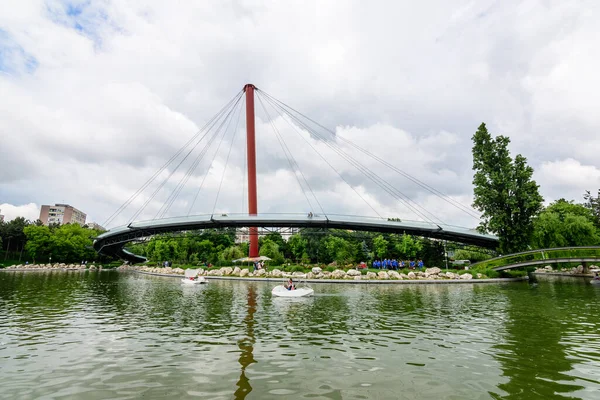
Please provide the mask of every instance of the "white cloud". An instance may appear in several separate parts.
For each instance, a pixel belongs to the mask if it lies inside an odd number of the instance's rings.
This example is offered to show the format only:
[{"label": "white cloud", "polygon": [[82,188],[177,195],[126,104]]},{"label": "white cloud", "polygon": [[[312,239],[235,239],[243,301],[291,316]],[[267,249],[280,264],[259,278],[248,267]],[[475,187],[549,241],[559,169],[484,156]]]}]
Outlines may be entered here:
[{"label": "white cloud", "polygon": [[[559,1],[432,1],[424,3],[380,1],[274,2],[249,1],[184,3],[176,7],[165,1],[19,1],[0,14],[0,161],[0,198],[8,204],[67,202],[89,214],[88,220],[102,222],[226,102],[249,81],[411,175],[468,205],[472,198],[470,137],[483,120],[492,133],[510,135],[513,149],[529,158],[545,198],[570,197],[579,200],[583,190],[597,190],[598,109],[598,54],[591,51],[600,35],[596,22],[600,3],[582,7]],[[378,212],[413,220],[417,216],[320,141],[300,130],[304,140],[283,120],[274,120],[323,207],[330,212],[371,215],[375,214],[304,141],[308,140]],[[309,207],[271,128],[257,103],[259,211],[304,212]],[[409,180],[338,139],[340,148],[445,222],[474,226],[476,221]],[[242,131],[235,140],[216,211],[243,212],[244,143]],[[192,212],[211,212],[231,140],[225,139]],[[186,214],[216,148],[215,143],[169,211],[171,215]],[[186,163],[140,217],[152,218],[186,169]],[[125,222],[153,191],[153,187],[132,204],[118,222]]]},{"label": "white cloud", "polygon": [[4,216],[4,220],[7,222],[12,220],[18,217],[23,217],[31,221],[34,221],[38,219],[40,214],[40,208],[37,204],[33,203],[25,204],[16,206],[11,204],[4,203],[0,205],[0,214]]},{"label": "white cloud", "polygon": [[600,167],[592,165],[583,165],[578,161],[571,158],[563,160],[544,162],[536,173],[537,182],[542,186],[547,194],[546,202],[548,202],[563,198],[579,202],[583,201],[582,197],[586,190],[595,189],[600,187]]}]

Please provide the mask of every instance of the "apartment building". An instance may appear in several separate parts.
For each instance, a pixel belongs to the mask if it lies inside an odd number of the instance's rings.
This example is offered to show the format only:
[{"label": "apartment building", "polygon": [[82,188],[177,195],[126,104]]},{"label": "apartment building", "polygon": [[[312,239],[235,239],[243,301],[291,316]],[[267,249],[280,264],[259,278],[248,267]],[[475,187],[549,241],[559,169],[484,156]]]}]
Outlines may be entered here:
[{"label": "apartment building", "polygon": [[54,205],[42,205],[39,218],[44,225],[59,224],[76,223],[83,226],[86,220],[86,214],[75,208],[67,204],[56,204]]}]

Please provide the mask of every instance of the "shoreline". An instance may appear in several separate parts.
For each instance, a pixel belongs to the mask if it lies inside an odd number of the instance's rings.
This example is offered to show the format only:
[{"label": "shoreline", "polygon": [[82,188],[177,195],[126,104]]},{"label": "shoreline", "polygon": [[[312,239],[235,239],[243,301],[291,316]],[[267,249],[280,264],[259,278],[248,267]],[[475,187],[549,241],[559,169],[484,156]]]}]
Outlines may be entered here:
[{"label": "shoreline", "polygon": [[534,270],[533,274],[537,276],[542,276],[546,275],[555,276],[575,277],[586,278],[593,278],[593,274],[574,274],[566,272],[535,272]]},{"label": "shoreline", "polygon": [[[319,283],[352,284],[373,284],[377,285],[388,284],[466,284],[489,283],[505,283],[526,281],[530,280],[528,276],[514,278],[472,279],[389,279],[385,280],[381,279],[318,279],[312,278],[292,277],[296,282]],[[116,268],[106,269],[64,268],[7,268],[0,269],[0,271],[18,272],[75,271],[88,271],[103,272],[101,271],[131,272],[143,275],[156,276],[170,278],[185,278],[180,274],[168,274],[135,270],[134,269],[123,271]],[[213,280],[228,280],[258,282],[281,282],[287,278],[263,277],[251,277],[221,276],[213,275],[211,276],[204,276],[208,281]]]},{"label": "shoreline", "polygon": [[[465,280],[461,279],[433,280],[434,279],[394,280],[390,279],[386,280],[370,279],[363,279],[359,280],[349,279],[313,279],[297,277],[291,277],[295,282],[320,283],[356,284],[465,284],[488,283],[505,283],[509,282],[526,281],[530,279],[527,275],[523,277],[512,278],[476,279]],[[203,276],[207,281],[214,280],[226,280],[276,282],[282,282],[288,278],[258,277],[213,276]],[[131,271],[139,274],[172,278],[182,278],[182,275],[172,274],[164,274],[141,271]]]}]

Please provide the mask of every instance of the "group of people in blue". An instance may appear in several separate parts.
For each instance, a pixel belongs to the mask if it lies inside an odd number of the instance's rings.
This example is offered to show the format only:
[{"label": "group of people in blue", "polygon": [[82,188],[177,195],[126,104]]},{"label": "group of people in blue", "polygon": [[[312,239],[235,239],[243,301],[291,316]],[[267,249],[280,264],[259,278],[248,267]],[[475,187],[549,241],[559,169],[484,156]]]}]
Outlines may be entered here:
[{"label": "group of people in blue", "polygon": [[404,269],[406,266],[410,269],[414,269],[416,268],[421,269],[425,266],[422,260],[416,260],[418,261],[410,260],[407,264],[404,260],[398,261],[395,259],[387,259],[381,260],[377,259],[372,262],[372,267],[376,269],[388,269],[393,270]]}]

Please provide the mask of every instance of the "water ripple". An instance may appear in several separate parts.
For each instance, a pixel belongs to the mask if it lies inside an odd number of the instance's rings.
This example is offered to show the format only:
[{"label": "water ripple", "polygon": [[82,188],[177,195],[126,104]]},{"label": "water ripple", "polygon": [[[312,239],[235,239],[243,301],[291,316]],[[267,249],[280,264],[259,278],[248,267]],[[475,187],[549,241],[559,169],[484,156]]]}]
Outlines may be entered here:
[{"label": "water ripple", "polygon": [[424,399],[533,398],[597,398],[600,388],[600,318],[597,313],[600,295],[589,286],[562,281],[541,282],[532,290],[527,283],[492,285],[393,286],[315,285],[316,291],[327,295],[291,300],[270,297],[270,284],[225,281],[194,288],[182,287],[176,279],[104,272],[54,272],[44,273],[0,272],[0,398],[113,398],[117,399],[194,397],[210,399],[251,398],[420,398]]}]

